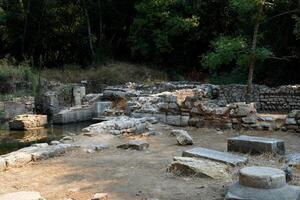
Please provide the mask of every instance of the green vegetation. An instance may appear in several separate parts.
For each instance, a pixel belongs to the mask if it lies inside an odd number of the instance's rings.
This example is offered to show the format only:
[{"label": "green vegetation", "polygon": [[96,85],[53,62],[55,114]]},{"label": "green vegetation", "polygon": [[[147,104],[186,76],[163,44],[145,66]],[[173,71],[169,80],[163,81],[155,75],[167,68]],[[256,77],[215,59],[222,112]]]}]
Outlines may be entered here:
[{"label": "green vegetation", "polygon": [[0,88],[0,99],[9,99],[13,96],[34,95],[36,94],[38,86],[38,77],[36,73],[25,63],[17,65],[9,63],[7,60],[3,59],[4,60],[0,60],[0,83],[1,81]]},{"label": "green vegetation", "polygon": [[[142,63],[147,66],[155,66],[152,71],[142,66],[140,70],[134,69],[129,69],[130,81],[148,80],[144,75],[149,70],[155,74],[158,68],[162,74],[167,73],[169,78],[178,80],[185,79],[202,81],[207,80],[222,83],[226,82],[248,83],[250,90],[252,82],[273,85],[298,83],[300,70],[300,2],[296,0],[201,0],[129,0],[125,1],[115,0],[64,0],[0,0],[0,58],[16,59],[16,66],[27,60],[34,71],[44,71],[42,75],[57,79],[75,81],[79,79],[91,79],[99,83],[115,84],[122,83],[127,80],[123,75],[131,65],[121,64],[117,67],[113,64],[106,64],[118,59],[126,63],[136,63],[137,67]],[[62,71],[66,79],[58,78]],[[76,66],[76,70],[72,70],[67,66]],[[156,75],[149,79],[156,80]]]},{"label": "green vegetation", "polygon": [[168,76],[164,72],[157,70],[141,65],[137,65],[120,62],[112,62],[105,65],[93,65],[89,70],[78,68],[78,66],[70,66],[66,67],[63,71],[59,69],[46,69],[42,71],[41,76],[49,80],[53,80],[68,83],[77,83],[83,80],[87,80],[95,85],[102,85],[100,84],[112,85],[123,84],[129,82],[148,82],[168,80]]}]

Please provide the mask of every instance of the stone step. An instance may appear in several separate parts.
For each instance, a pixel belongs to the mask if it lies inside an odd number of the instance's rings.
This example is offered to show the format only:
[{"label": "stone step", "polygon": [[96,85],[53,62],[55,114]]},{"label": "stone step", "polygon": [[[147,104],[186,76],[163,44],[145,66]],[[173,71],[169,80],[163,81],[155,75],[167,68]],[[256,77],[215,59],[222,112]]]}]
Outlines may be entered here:
[{"label": "stone step", "polygon": [[242,136],[235,137],[227,139],[227,145],[228,151],[232,151],[236,152],[247,153],[255,154],[270,153],[274,155],[278,154],[282,156],[285,152],[285,148],[284,141],[280,139],[269,138],[259,137],[255,137],[242,135]]},{"label": "stone step", "polygon": [[241,165],[242,164],[246,164],[248,161],[249,160],[245,157],[235,155],[230,153],[217,151],[199,147],[197,148],[196,148],[184,151],[182,154],[183,157],[191,157],[204,158],[220,162],[232,165],[233,166]]}]

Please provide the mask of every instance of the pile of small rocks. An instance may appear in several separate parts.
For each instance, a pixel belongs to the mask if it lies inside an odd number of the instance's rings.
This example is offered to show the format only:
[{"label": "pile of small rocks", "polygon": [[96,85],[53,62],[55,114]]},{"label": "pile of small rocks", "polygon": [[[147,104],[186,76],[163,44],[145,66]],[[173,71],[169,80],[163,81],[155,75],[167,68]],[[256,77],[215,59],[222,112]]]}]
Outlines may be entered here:
[{"label": "pile of small rocks", "polygon": [[131,134],[140,134],[144,133],[148,131],[147,126],[147,122],[152,122],[156,120],[153,118],[145,118],[147,117],[141,118],[132,118],[125,116],[120,116],[122,117],[117,117],[110,120],[91,125],[90,126],[83,129],[84,132],[97,133],[95,134],[101,133],[105,133],[103,132],[114,134],[112,135]]},{"label": "pile of small rocks", "polygon": [[300,110],[294,110],[290,112],[287,117],[285,123],[285,127],[282,129],[285,130],[296,132],[299,132],[300,134]]}]

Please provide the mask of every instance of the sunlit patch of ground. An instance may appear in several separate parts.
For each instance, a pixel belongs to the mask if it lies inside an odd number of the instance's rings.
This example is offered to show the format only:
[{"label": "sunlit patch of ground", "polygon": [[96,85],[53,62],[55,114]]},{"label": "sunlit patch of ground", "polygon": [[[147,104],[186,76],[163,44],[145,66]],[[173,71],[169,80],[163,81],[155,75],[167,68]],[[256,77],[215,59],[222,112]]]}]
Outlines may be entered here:
[{"label": "sunlit patch of ground", "polygon": [[[222,151],[226,151],[226,138],[241,134],[246,134],[258,136],[281,138],[285,140],[286,144],[287,152],[294,152],[299,151],[300,141],[300,134],[281,132],[247,132],[225,131],[221,134],[214,129],[198,129],[189,127],[185,129],[190,133],[194,140],[195,145],[186,147],[178,146],[174,137],[170,136],[170,131],[178,128],[157,124],[154,128],[163,134],[160,135],[140,138],[139,136],[133,137],[116,137],[106,136],[93,138],[81,137],[76,138],[86,144],[91,142],[96,143],[108,143],[110,148],[101,152],[89,154],[79,150],[68,153],[63,156],[35,163],[22,168],[12,169],[4,173],[0,174],[0,193],[12,192],[23,190],[30,190],[39,191],[48,200],[62,200],[66,198],[72,198],[75,200],[88,200],[95,192],[108,192],[111,200],[140,200],[148,198],[157,198],[161,200],[183,200],[204,200],[223,199],[224,192],[231,183],[202,178],[186,177],[177,177],[167,173],[166,170],[171,161],[174,156],[180,156],[183,150],[199,146]],[[148,141],[150,145],[149,150],[143,152],[127,150],[117,149],[116,146],[134,138],[143,139]],[[281,167],[283,164],[278,162],[279,158],[266,155],[254,156],[246,155],[249,159],[249,165]],[[294,174],[296,178],[291,184],[300,185],[300,171],[295,169]],[[230,170],[233,176],[233,180],[237,180],[237,174],[238,168]]]}]

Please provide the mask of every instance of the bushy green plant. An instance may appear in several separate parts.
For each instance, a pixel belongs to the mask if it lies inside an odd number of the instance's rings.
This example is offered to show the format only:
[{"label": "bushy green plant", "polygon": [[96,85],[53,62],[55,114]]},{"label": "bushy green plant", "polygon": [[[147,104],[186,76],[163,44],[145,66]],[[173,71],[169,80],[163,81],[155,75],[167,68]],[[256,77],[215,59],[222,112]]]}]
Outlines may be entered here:
[{"label": "bushy green plant", "polygon": [[1,60],[0,63],[0,83],[1,81],[0,90],[1,94],[20,94],[35,95],[36,90],[38,83],[38,79],[37,75],[28,65],[24,63],[19,65],[15,65],[11,64],[6,60]]}]

